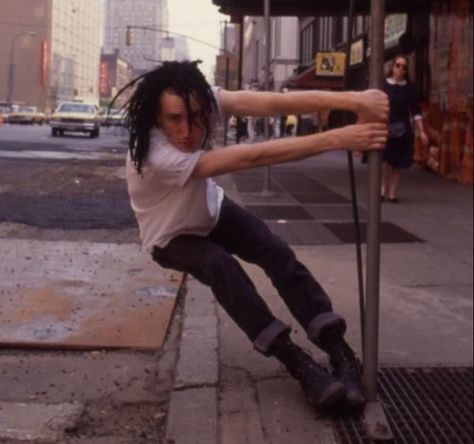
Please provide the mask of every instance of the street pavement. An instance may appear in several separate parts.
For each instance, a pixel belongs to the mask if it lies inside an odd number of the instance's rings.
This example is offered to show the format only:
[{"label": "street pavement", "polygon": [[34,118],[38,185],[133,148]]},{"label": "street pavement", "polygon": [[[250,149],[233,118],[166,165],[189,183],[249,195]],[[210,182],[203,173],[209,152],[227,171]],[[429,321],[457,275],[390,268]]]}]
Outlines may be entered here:
[{"label": "street pavement", "polygon": [[[189,276],[178,300],[165,343],[157,352],[126,349],[85,351],[5,349],[0,352],[0,442],[109,443],[225,444],[244,443],[341,443],[335,419],[318,413],[307,404],[298,386],[274,359],[261,356],[217,304],[208,289]],[[472,187],[444,179],[415,167],[402,178],[399,204],[382,203],[382,218],[420,238],[423,242],[382,243],[381,254],[379,356],[380,367],[420,368],[447,367],[473,367],[472,277],[473,201]],[[332,241],[334,236],[324,237],[317,245],[296,245],[293,249],[331,295],[335,310],[345,316],[349,326],[347,339],[361,357],[361,341],[355,248],[353,244]],[[138,239],[128,225],[113,229],[33,229],[21,224],[3,223],[0,231],[2,238],[29,241],[38,238],[46,243],[78,240],[119,244],[136,252]],[[350,196],[347,177],[346,154],[339,152],[285,166],[303,176],[312,177],[331,191],[346,198]],[[292,326],[292,336],[322,364],[327,364],[326,357],[310,344],[262,272],[254,266],[243,264],[258,289],[276,315]],[[364,215],[367,208],[367,167],[356,160],[356,174],[360,207]],[[217,179],[230,197],[241,203],[248,203],[249,193],[240,193],[232,174]],[[252,196],[263,205],[286,205],[286,197],[279,192],[272,197]],[[29,258],[30,267],[41,269],[41,258]],[[157,282],[167,272],[156,266]],[[94,148],[103,152],[105,138]],[[42,151],[55,151],[44,145]]]}]

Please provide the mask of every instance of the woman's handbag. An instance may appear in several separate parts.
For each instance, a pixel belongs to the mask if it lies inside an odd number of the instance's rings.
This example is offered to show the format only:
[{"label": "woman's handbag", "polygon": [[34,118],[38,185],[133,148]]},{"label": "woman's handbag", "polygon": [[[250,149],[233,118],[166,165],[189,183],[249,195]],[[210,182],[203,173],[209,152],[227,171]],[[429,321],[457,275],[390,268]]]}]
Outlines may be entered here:
[{"label": "woman's handbag", "polygon": [[388,126],[389,135],[387,135],[391,138],[400,138],[404,136],[406,132],[406,127],[405,123],[401,122],[393,122],[395,123],[390,123]]}]

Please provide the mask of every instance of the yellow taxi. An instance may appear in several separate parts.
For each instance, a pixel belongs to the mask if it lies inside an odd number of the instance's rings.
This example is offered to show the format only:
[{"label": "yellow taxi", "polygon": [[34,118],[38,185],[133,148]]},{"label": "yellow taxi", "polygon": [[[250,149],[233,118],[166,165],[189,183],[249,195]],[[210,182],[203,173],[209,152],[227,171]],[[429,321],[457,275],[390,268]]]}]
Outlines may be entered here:
[{"label": "yellow taxi", "polygon": [[100,121],[97,106],[91,103],[75,102],[61,102],[51,116],[49,122],[51,129],[51,133],[53,137],[58,136],[63,136],[65,132],[77,132],[88,133],[93,138],[99,136],[100,130]]},{"label": "yellow taxi", "polygon": [[8,123],[13,124],[37,124],[42,125],[46,120],[45,114],[41,112],[34,106],[17,105],[13,105],[11,110],[8,116]]}]

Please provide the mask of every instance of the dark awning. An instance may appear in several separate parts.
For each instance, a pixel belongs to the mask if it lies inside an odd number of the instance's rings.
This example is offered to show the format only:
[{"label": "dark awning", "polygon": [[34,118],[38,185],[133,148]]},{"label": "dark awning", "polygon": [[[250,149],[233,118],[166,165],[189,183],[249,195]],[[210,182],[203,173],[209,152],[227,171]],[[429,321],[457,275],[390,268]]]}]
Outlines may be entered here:
[{"label": "dark awning", "polygon": [[[349,8],[349,0],[271,0],[270,7],[270,14],[273,16],[329,16],[346,15]],[[215,5],[219,7],[220,12],[235,17],[247,15],[259,16],[263,15],[264,0],[212,0]],[[424,12],[428,10],[430,2],[426,0],[386,0],[386,14],[403,13]],[[355,15],[370,15],[370,0],[357,0],[355,7]]]}]

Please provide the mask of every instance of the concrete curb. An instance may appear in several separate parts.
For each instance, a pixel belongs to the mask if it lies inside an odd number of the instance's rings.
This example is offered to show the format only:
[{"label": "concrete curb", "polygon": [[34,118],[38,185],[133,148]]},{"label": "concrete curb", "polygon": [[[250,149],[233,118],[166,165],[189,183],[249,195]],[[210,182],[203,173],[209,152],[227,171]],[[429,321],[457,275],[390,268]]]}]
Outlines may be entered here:
[{"label": "concrete curb", "polygon": [[218,413],[217,394],[218,373],[217,332],[217,322],[216,309],[212,293],[205,287],[192,278],[188,277],[188,287],[183,314],[184,318],[181,336],[179,355],[173,391],[171,397],[166,429],[166,442],[180,444],[217,443],[217,417]]}]

